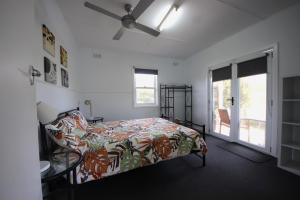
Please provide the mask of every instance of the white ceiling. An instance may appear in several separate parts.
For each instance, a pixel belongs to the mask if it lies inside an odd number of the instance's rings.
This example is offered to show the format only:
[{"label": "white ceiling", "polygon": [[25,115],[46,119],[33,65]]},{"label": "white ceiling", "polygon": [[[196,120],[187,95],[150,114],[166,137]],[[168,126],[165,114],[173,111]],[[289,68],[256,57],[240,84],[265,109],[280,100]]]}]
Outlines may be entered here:
[{"label": "white ceiling", "polygon": [[[138,31],[126,31],[122,38],[118,42],[111,39],[121,26],[121,22],[89,9],[83,6],[84,0],[57,0],[58,3],[76,39],[81,46],[95,48],[107,48],[147,53],[155,55],[164,56],[183,59],[199,51],[204,49],[221,40],[253,24],[258,22],[287,7],[299,2],[298,0],[184,0],[180,8],[182,13],[179,19],[174,26],[163,31],[160,36],[156,38]],[[140,17],[137,21],[148,26],[155,28],[157,24],[157,18],[163,10],[174,2],[174,0],[156,0],[152,4]],[[126,3],[131,3],[134,7],[138,2],[138,0],[89,0],[91,2],[121,16],[126,14],[122,6]]]}]

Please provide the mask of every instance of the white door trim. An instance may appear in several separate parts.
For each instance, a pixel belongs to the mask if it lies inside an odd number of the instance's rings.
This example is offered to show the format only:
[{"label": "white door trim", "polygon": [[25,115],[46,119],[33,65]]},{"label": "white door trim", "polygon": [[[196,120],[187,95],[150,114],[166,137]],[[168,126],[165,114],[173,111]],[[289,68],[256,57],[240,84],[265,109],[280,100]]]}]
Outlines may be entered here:
[{"label": "white door trim", "polygon": [[[265,148],[261,148],[257,146],[246,143],[239,140],[239,143],[271,155],[277,157],[278,151],[277,152],[278,142],[278,95],[279,83],[278,79],[279,74],[278,59],[278,44],[276,43],[245,55],[238,58],[231,59],[220,64],[215,65],[208,67],[208,106],[208,120],[209,134],[223,139],[231,142],[235,141],[234,137],[229,137],[218,134],[213,133],[212,128],[212,101],[211,103],[212,97],[212,70],[216,69],[233,64],[233,74],[236,69],[236,63],[241,62],[259,57],[265,54],[267,50],[273,49],[272,55],[268,59],[268,87],[272,87],[270,91],[267,88],[269,98],[267,104],[267,117],[271,117],[271,121],[267,126],[267,130],[269,134],[266,134],[266,141]],[[232,131],[234,127],[237,131],[238,122],[238,118],[230,121],[235,122],[230,126]],[[235,91],[239,90],[233,88],[232,92],[233,97],[235,97],[236,105],[238,105],[238,95]],[[238,110],[233,107],[234,112],[237,112],[234,116],[238,117]],[[232,83],[233,86],[238,84]]]}]

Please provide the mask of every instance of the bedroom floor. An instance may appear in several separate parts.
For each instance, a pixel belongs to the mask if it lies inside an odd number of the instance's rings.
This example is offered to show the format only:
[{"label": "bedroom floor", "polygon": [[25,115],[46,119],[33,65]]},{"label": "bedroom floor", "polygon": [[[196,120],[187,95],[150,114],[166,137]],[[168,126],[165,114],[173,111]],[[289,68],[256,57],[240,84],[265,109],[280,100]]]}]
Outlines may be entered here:
[{"label": "bedroom floor", "polygon": [[263,164],[256,164],[233,154],[223,150],[215,145],[223,141],[213,137],[207,137],[207,142],[209,150],[207,157],[207,166],[203,168],[201,159],[193,155],[164,162],[151,166],[137,169],[132,171],[107,178],[100,181],[90,182],[79,186],[76,190],[75,194],[76,200],[97,199],[107,199],[111,200],[118,199],[142,200],[165,199],[179,200],[200,199],[254,199],[278,198],[296,199],[298,192],[300,181],[300,177],[291,174],[276,167],[276,161],[275,159]]}]

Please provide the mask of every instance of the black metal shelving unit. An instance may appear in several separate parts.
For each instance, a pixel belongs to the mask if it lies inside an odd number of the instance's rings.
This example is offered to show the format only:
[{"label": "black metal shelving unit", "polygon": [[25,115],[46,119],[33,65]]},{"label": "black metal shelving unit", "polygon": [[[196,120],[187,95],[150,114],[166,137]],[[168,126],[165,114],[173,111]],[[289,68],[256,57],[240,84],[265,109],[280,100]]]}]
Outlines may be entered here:
[{"label": "black metal shelving unit", "polygon": [[[160,116],[174,122],[183,124],[183,125],[187,126],[192,127],[193,123],[192,118],[192,86],[184,85],[169,85],[161,84],[160,87]],[[184,119],[177,119],[175,116],[175,93],[178,92],[183,92],[184,94]]]},{"label": "black metal shelving unit", "polygon": [[[201,125],[199,124],[193,123],[192,112],[192,96],[193,92],[192,90],[192,86],[184,85],[169,85],[161,84],[160,87],[160,115],[161,117],[182,125],[189,127],[197,131],[201,134],[203,139],[205,140],[205,124]],[[184,94],[184,119],[176,119],[175,116],[175,93],[178,92],[183,92]],[[198,151],[192,152],[196,155],[202,158],[203,162],[203,166],[205,166],[206,160],[206,156],[204,155],[200,155],[199,156]],[[199,126],[201,129],[200,131],[198,128]]]}]

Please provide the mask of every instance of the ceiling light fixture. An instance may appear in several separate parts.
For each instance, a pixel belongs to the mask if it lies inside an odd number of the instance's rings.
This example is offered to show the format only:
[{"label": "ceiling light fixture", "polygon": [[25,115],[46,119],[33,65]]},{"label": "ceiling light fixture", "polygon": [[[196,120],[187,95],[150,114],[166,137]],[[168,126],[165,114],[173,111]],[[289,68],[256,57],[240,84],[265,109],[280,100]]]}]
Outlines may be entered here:
[{"label": "ceiling light fixture", "polygon": [[158,26],[157,29],[161,31],[166,28],[170,27],[176,22],[179,15],[178,16],[179,11],[177,10],[179,10],[179,6],[177,4],[174,4],[169,8],[168,12],[167,12]]}]

